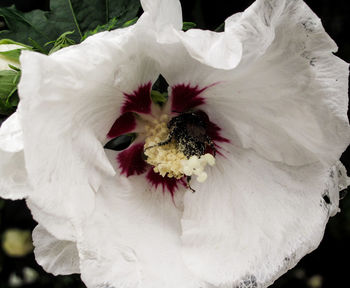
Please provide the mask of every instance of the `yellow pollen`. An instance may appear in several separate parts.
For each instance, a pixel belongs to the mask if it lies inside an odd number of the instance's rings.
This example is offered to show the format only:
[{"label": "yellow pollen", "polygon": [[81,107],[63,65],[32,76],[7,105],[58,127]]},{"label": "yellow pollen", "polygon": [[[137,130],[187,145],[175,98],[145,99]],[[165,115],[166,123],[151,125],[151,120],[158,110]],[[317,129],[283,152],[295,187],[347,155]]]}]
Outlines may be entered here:
[{"label": "yellow pollen", "polygon": [[144,153],[147,157],[146,161],[154,167],[153,170],[157,173],[164,177],[174,178],[179,179],[186,175],[187,176],[197,175],[197,182],[204,182],[207,178],[207,174],[204,170],[208,163],[212,167],[215,163],[215,159],[212,155],[208,153],[199,157],[195,156],[192,156],[188,159],[182,152],[177,149],[175,141],[173,140],[169,143],[165,145],[156,145],[167,140],[169,136],[169,130],[167,126],[169,119],[168,115],[162,115],[159,120],[153,120],[151,125],[146,125],[146,134],[147,136],[145,140]]}]

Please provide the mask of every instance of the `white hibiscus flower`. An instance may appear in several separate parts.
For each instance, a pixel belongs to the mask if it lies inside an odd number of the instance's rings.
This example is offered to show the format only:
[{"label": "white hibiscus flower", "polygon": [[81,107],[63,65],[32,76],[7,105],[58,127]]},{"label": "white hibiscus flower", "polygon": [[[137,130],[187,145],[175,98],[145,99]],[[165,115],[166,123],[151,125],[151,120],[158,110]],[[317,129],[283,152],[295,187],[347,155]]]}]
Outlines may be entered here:
[{"label": "white hibiscus flower", "polygon": [[[17,112],[4,123],[0,133],[1,171],[1,196],[13,199],[26,198],[34,217],[39,223],[33,234],[37,261],[48,271],[57,274],[79,273],[88,287],[266,287],[319,245],[329,217],[338,212],[339,190],[347,185],[346,171],[338,160],[350,140],[347,112],[348,65],[332,54],[337,48],[322,27],[320,20],[301,0],[258,0],[244,12],[228,17],[223,34],[197,29],[181,32],[182,20],[180,3],[175,0],[143,0],[142,4],[145,12],[137,24],[129,28],[98,34],[78,45],[63,49],[49,56],[24,51],[21,56],[22,76],[19,88],[21,102]],[[162,107],[151,102],[151,88],[160,74],[168,84],[169,100]],[[104,149],[105,143],[109,148],[114,138],[127,133],[135,133],[136,139],[128,148],[120,152]]]}]

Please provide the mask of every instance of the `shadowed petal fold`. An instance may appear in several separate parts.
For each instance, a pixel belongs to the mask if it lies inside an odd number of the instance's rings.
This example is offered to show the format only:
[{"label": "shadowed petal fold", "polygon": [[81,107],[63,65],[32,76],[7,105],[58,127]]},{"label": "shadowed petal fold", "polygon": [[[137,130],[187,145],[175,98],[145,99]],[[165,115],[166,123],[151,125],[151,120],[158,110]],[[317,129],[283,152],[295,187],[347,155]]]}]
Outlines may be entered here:
[{"label": "shadowed petal fold", "polygon": [[49,233],[45,228],[38,224],[33,231],[33,242],[35,247],[34,251],[36,260],[46,271],[51,273],[55,275],[67,275],[75,273],[80,273],[79,264],[79,257],[77,248],[75,242],[63,240],[59,240]]},{"label": "shadowed petal fold", "polygon": [[[141,50],[143,38],[138,37],[136,25],[129,28],[98,34],[89,38],[80,44],[63,49],[49,56],[31,52],[22,53],[21,62],[23,71],[19,89],[22,111],[22,123],[25,151],[26,167],[33,186],[33,192],[30,196],[30,201],[43,212],[38,214],[50,214],[60,218],[64,218],[73,225],[88,216],[94,208],[95,195],[105,176],[116,174],[104,152],[103,145],[107,139],[107,134],[113,123],[120,116],[122,103],[125,99],[124,94],[130,93],[143,84],[157,79],[156,65]],[[52,234],[60,229],[46,227]],[[60,238],[64,235],[54,235]]]},{"label": "shadowed petal fold", "polygon": [[22,199],[28,195],[31,189],[27,176],[27,172],[25,168],[23,148],[23,134],[20,122],[20,117],[19,112],[12,114],[1,126],[0,135],[0,157],[1,161],[0,170],[0,196],[4,198],[13,200]]},{"label": "shadowed petal fold", "polygon": [[[193,188],[201,193],[186,194],[183,222],[183,257],[190,270],[200,278],[215,286],[230,287],[266,287],[286,271],[292,267],[305,255],[317,247],[322,237],[328,218],[338,212],[339,192],[348,181],[344,167],[337,161],[349,143],[350,133],[347,115],[348,99],[348,64],[332,54],[338,48],[324,30],[318,17],[301,1],[279,1],[259,0],[245,11],[228,19],[224,33],[234,33],[242,44],[242,58],[238,65],[226,71],[201,60],[190,51],[183,40],[167,48],[159,62],[161,73],[170,85],[169,94],[171,99],[175,97],[176,87],[192,87],[201,93],[195,96],[201,101],[197,108],[205,111],[211,120],[221,128],[222,135],[230,140],[230,144],[222,144],[221,155],[217,156],[216,165],[208,176],[209,181],[204,186],[193,184]],[[207,51],[196,50],[205,58]]]},{"label": "shadowed petal fold", "polygon": [[[174,0],[141,0],[145,12],[134,26],[93,35],[80,44],[59,50],[49,56],[29,51],[21,52],[22,75],[19,86],[20,104],[18,111],[3,124],[0,131],[0,196],[12,199],[25,198],[34,218],[39,224],[33,233],[37,261],[48,271],[55,274],[79,273],[88,288],[233,288],[265,288],[320,244],[328,218],[338,213],[339,191],[349,184],[345,169],[338,160],[350,140],[350,130],[347,116],[348,64],[333,55],[337,47],[324,30],[319,19],[301,0],[258,0],[244,12],[232,16],[226,20],[225,31],[220,33],[195,29],[183,33],[180,1]],[[192,156],[196,165],[208,155],[213,162],[205,174],[206,184],[187,176],[203,166],[196,166],[188,173],[175,167],[178,160],[189,161]],[[115,152],[119,136],[126,133],[132,143],[123,151]],[[168,102],[163,104],[166,93],[151,90],[160,73],[160,85],[168,83]],[[154,165],[146,153],[148,148],[156,148],[164,157]],[[160,105],[153,103],[151,96],[162,95]],[[157,169],[165,160],[171,164],[164,170]],[[160,152],[168,143],[173,153]],[[194,154],[183,154],[186,149]]]},{"label": "shadowed petal fold", "polygon": [[83,224],[78,245],[81,257],[81,268],[82,278],[89,287],[98,287],[103,284],[112,287],[145,287],[149,288],[174,287],[196,288],[205,286],[200,286],[200,281],[192,275],[184,264],[181,255],[181,245],[180,236],[181,230],[180,221],[182,214],[182,202],[183,192],[178,191],[174,198],[168,193],[162,193],[161,187],[157,190],[152,188],[144,177],[132,176],[128,178],[123,176],[113,178],[105,182],[98,192],[94,212]]},{"label": "shadowed petal fold", "polygon": [[[211,181],[202,186],[193,185],[194,190],[200,189],[200,193],[186,193],[184,200],[184,213],[182,221],[183,256],[186,263],[194,274],[217,287],[266,287],[298,262],[303,256],[316,248],[323,237],[324,229],[329,217],[339,211],[338,206],[340,185],[346,178],[346,172],[341,163],[327,169],[319,163],[296,167],[269,162],[251,150],[235,149],[227,160],[216,164],[216,168],[208,172]],[[247,279],[253,282],[253,286],[242,285]]]},{"label": "shadowed petal fold", "polygon": [[[302,165],[318,161],[331,165],[337,160],[350,142],[350,132],[347,115],[348,99],[348,64],[332,54],[337,48],[334,42],[324,30],[318,17],[301,1],[277,1],[259,0],[246,10],[233,18],[224,33],[234,32],[242,43],[242,58],[238,66],[231,70],[226,71],[205,65],[192,58],[186,48],[179,43],[167,48],[159,60],[161,72],[171,87],[187,85],[201,89],[207,88],[201,94],[204,105],[200,106],[223,129],[223,133],[236,145],[249,149],[253,149],[267,159],[293,165]],[[174,61],[169,59],[179,59]]]},{"label": "shadowed petal fold", "polygon": [[161,30],[165,30],[169,28],[169,27],[173,27],[178,30],[181,30],[183,25],[182,20],[182,11],[180,3],[178,0],[141,0],[142,7],[145,13],[141,16],[144,18],[150,18],[148,21],[152,23],[154,31],[160,34],[163,33]]}]

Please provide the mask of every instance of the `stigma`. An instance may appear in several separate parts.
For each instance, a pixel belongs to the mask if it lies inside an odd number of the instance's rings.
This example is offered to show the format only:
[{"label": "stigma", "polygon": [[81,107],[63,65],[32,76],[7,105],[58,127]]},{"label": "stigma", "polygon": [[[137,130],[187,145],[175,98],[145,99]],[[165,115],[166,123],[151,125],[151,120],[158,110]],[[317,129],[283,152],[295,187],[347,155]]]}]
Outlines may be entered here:
[{"label": "stigma", "polygon": [[[166,177],[180,179],[185,176],[189,177],[196,176],[197,181],[203,183],[207,178],[207,174],[205,171],[206,165],[215,166],[215,159],[213,155],[209,153],[204,153],[204,148],[209,138],[202,136],[203,141],[197,137],[195,142],[192,135],[187,135],[197,132],[193,131],[193,123],[183,120],[190,117],[180,117],[180,115],[170,119],[168,115],[163,115],[158,119],[153,119],[146,127],[146,137],[144,147],[144,152],[147,163],[153,166],[154,172],[159,173],[162,177]],[[190,132],[186,127],[190,125],[192,128]],[[201,125],[199,129],[204,129]],[[178,132],[179,128],[182,132]]]}]

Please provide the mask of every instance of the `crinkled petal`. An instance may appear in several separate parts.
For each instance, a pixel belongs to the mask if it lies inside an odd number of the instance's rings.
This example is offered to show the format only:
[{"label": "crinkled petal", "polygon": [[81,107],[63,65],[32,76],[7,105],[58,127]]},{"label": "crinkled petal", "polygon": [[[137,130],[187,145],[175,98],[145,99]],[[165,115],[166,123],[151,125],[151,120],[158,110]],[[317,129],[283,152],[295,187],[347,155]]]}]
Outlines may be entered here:
[{"label": "crinkled petal", "polygon": [[35,247],[34,251],[36,260],[46,271],[51,273],[55,275],[66,275],[76,273],[80,273],[79,264],[79,256],[76,244],[75,242],[68,241],[64,240],[60,240],[56,238],[52,235],[41,225],[37,225],[33,232],[33,242]]},{"label": "crinkled petal", "polygon": [[192,57],[205,64],[215,68],[224,69],[233,69],[240,63],[242,55],[242,43],[235,33],[227,29],[224,33],[219,33],[207,30],[191,29],[185,32],[181,31],[175,31],[175,32]]},{"label": "crinkled petal", "polygon": [[[19,90],[22,110],[22,121],[26,163],[29,177],[33,186],[33,191],[30,200],[45,213],[66,219],[76,224],[93,210],[96,192],[106,176],[116,174],[105,154],[103,144],[107,138],[107,134],[113,123],[120,116],[122,104],[125,100],[125,94],[130,94],[142,84],[155,81],[158,75],[155,64],[143,54],[142,42],[147,40],[137,35],[137,25],[132,27],[103,33],[90,37],[83,43],[60,50],[50,56],[24,51],[21,56],[22,74]],[[50,234],[57,230],[51,229]],[[65,236],[53,235],[59,238]]]},{"label": "crinkled petal", "polygon": [[23,135],[19,119],[19,117],[18,113],[14,113],[8,118],[6,120],[1,126],[0,135],[0,146],[1,150],[11,153],[14,153],[19,152],[23,150]]},{"label": "crinkled petal", "polygon": [[[161,73],[172,87],[185,84],[204,89],[201,95],[203,102],[202,109],[207,110],[208,115],[218,119],[216,123],[223,129],[223,134],[236,145],[253,149],[268,159],[293,165],[302,165],[318,161],[326,162],[329,166],[337,160],[350,142],[350,133],[347,115],[348,99],[348,64],[332,54],[337,47],[324,30],[319,19],[302,1],[277,1],[259,0],[244,12],[230,18],[225,33],[235,33],[242,42],[242,59],[238,66],[230,72],[214,69],[191,58],[186,51],[179,43],[167,48],[167,52],[160,56]],[[172,61],[175,57],[179,61]]]},{"label": "crinkled petal", "polygon": [[[243,62],[250,62],[260,57],[265,54],[271,45],[276,44],[280,44],[288,49],[288,44],[293,43],[291,48],[294,50],[296,45],[300,50],[309,48],[313,50],[329,52],[330,51],[334,52],[338,49],[335,43],[323,29],[321,21],[302,0],[257,0],[248,8],[242,13],[235,14],[225,20],[225,30],[235,34],[241,40],[243,47]],[[288,34],[285,32],[293,32]]]},{"label": "crinkled petal", "polygon": [[[82,279],[88,287],[123,287],[127,288],[142,287],[149,288],[174,287],[206,287],[199,285],[199,281],[188,271],[181,258],[180,223],[182,212],[182,200],[183,192],[178,191],[173,199],[169,193],[163,193],[160,187],[156,192],[144,177],[136,176],[125,177],[121,176],[110,179],[100,189],[97,195],[95,211],[84,223],[78,244],[81,260],[81,269]],[[112,159],[116,153],[110,153]]]},{"label": "crinkled petal", "polygon": [[0,157],[1,161],[0,170],[0,196],[4,198],[15,200],[22,199],[27,196],[31,188],[28,181],[27,174],[25,166],[23,150],[23,136],[22,129],[20,124],[18,112],[16,112],[9,117],[1,126],[0,131]]},{"label": "crinkled petal", "polygon": [[350,142],[350,134],[347,115],[348,99],[348,64],[331,54],[337,50],[337,46],[324,30],[320,20],[303,1],[257,1],[238,18],[227,26],[242,38],[243,48],[243,60],[237,72],[241,74],[221,91],[236,99],[238,103],[234,103],[230,115],[244,147],[253,148],[269,159],[295,165],[309,163],[316,160],[324,161],[330,164],[337,160]]},{"label": "crinkled petal", "polygon": [[149,42],[148,44],[149,48],[147,52],[150,56],[150,54],[156,59],[159,52],[158,48],[158,44],[162,44],[173,43],[177,41],[176,35],[174,32],[182,29],[182,15],[180,2],[177,0],[142,0],[141,3],[145,13],[143,13],[138,22],[139,26],[142,31],[142,37],[146,37],[153,39],[153,43]]},{"label": "crinkled petal", "polygon": [[168,28],[168,26],[174,27],[175,29],[180,30],[182,29],[182,12],[180,2],[177,0],[141,0],[141,4],[145,13],[141,16],[145,18],[151,18],[149,19],[153,24],[155,29],[159,34],[160,30]]},{"label": "crinkled petal", "polygon": [[36,221],[40,223],[40,225],[52,235],[59,235],[58,239],[67,241],[71,241],[71,242],[76,240],[76,232],[72,222],[68,220],[65,215],[59,217],[56,215],[38,205],[35,201],[36,200],[32,201],[30,195],[26,200],[26,204],[30,210],[33,217]]},{"label": "crinkled petal", "polygon": [[339,163],[335,166],[326,168],[319,163],[296,167],[270,162],[251,150],[236,149],[227,160],[217,159],[217,164],[208,173],[208,181],[203,185],[192,184],[197,193],[186,193],[184,200],[184,214],[182,222],[183,234],[183,257],[189,268],[199,277],[217,287],[266,287],[298,262],[301,257],[315,249],[321,241],[328,218],[338,211],[339,191],[338,183],[346,176],[344,167]]}]

